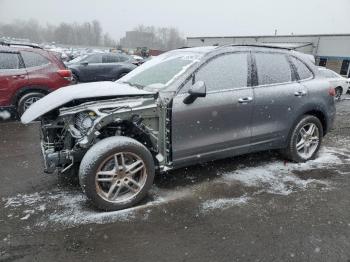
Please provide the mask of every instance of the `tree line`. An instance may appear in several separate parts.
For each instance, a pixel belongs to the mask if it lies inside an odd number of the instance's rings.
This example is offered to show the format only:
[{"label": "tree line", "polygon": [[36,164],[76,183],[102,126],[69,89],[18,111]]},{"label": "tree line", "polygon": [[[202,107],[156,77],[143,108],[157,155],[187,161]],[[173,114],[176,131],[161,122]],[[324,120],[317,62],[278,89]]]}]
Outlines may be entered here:
[{"label": "tree line", "polygon": [[54,42],[60,44],[74,45],[105,46],[111,47],[117,45],[117,43],[107,32],[103,32],[102,26],[101,26],[99,21],[95,20],[90,22],[78,23],[67,23],[63,22],[58,25],[47,24],[43,26],[36,20],[32,19],[28,21],[20,20],[16,20],[11,23],[5,24],[0,24],[0,36],[26,39],[37,43],[50,42]]},{"label": "tree line", "polygon": [[[41,43],[47,42],[48,43],[54,42],[58,44],[91,46],[122,47],[128,48],[133,47],[147,47],[162,50],[170,50],[184,46],[186,41],[180,32],[175,27],[160,27],[140,25],[132,30],[137,33],[141,33],[139,37],[128,39],[122,38],[120,42],[115,41],[107,32],[104,32],[99,20],[94,20],[90,22],[78,23],[69,23],[63,22],[57,25],[47,24],[43,26],[36,19],[31,19],[27,21],[23,20],[16,20],[11,23],[1,24],[0,22],[0,37],[9,37],[23,39],[27,39],[32,42]],[[146,41],[143,33],[147,33],[147,41]]]}]

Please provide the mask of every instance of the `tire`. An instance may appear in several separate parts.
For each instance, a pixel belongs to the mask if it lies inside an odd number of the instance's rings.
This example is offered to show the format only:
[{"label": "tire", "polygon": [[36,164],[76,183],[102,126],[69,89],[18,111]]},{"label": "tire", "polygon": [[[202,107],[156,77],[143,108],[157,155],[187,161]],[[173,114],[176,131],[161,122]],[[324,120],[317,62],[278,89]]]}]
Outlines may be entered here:
[{"label": "tire", "polygon": [[78,84],[79,82],[79,78],[77,74],[76,73],[72,73],[72,79],[71,83],[74,84]]},{"label": "tire", "polygon": [[28,109],[29,106],[38,100],[45,96],[46,95],[40,92],[31,92],[24,95],[20,98],[18,103],[17,106],[17,111],[19,116],[22,116],[24,112]]},{"label": "tire", "polygon": [[336,93],[335,98],[338,100],[340,100],[343,92],[343,88],[341,87],[336,87],[335,90]]},{"label": "tire", "polygon": [[[307,161],[315,158],[318,152],[322,142],[323,134],[323,129],[322,125],[320,121],[317,117],[309,115],[304,115],[301,119],[295,126],[289,138],[288,146],[283,152],[285,157],[290,160],[294,162],[298,162],[298,163]],[[315,130],[312,134],[308,134],[313,130],[307,128],[311,128],[309,127],[314,126]],[[306,132],[303,131],[306,131],[308,137],[303,138],[301,134]],[[307,151],[308,144],[309,146],[309,150],[308,154],[304,153]],[[319,137],[317,142],[315,137]],[[302,148],[302,143],[304,145]],[[298,150],[297,145],[299,148]]]},{"label": "tire", "polygon": [[[83,158],[80,165],[79,176],[80,185],[83,191],[95,207],[101,210],[108,211],[113,211],[127,208],[133,206],[143,199],[151,187],[153,183],[155,172],[154,161],[151,153],[144,145],[133,139],[121,136],[116,136],[104,139],[97,143],[89,149]],[[116,160],[120,171],[116,171]]]}]

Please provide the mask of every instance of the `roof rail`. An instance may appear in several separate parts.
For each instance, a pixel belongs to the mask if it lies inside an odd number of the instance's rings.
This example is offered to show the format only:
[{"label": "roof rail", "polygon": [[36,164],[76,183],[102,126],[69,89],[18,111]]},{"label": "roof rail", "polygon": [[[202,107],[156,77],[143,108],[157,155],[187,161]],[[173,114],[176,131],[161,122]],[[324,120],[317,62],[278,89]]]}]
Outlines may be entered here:
[{"label": "roof rail", "polygon": [[0,41],[0,45],[7,46],[25,46],[35,48],[42,49],[39,45],[31,43],[24,43],[14,42],[10,42]]},{"label": "roof rail", "polygon": [[[221,47],[237,46],[241,46],[245,47],[246,46],[257,47],[272,48],[277,49],[290,50],[294,50],[293,48],[283,47],[281,47],[277,45],[261,44],[228,44],[230,45],[225,45]],[[278,44],[277,42],[276,44]]]}]

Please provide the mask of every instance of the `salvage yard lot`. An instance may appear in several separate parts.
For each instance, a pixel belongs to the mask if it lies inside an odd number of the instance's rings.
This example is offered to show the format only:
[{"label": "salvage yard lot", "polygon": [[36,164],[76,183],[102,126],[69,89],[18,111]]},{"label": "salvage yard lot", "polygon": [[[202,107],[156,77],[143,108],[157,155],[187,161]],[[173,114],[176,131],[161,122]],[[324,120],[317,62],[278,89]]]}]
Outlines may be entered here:
[{"label": "salvage yard lot", "polygon": [[337,118],[335,128],[327,137],[318,158],[303,164],[284,162],[276,152],[265,152],[227,159],[175,171],[157,177],[149,197],[136,207],[121,211],[102,213],[94,210],[87,202],[79,187],[59,178],[42,174],[42,162],[40,153],[38,128],[36,124],[24,126],[16,122],[0,123],[0,173],[2,182],[0,186],[0,261],[49,261],[53,259],[61,261],[79,261],[85,259],[104,261],[310,261],[349,261],[350,254],[350,101],[346,99],[337,103]]}]

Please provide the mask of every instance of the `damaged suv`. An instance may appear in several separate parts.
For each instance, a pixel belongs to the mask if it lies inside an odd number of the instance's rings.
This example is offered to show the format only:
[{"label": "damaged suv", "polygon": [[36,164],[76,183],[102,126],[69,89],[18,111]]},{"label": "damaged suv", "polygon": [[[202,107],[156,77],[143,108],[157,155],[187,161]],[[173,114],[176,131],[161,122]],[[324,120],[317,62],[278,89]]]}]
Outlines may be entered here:
[{"label": "damaged suv", "polygon": [[322,76],[308,57],[295,51],[275,47],[247,45],[243,46],[234,45],[222,47],[204,47],[175,50],[156,57],[139,67],[116,82],[105,82],[82,84],[57,90],[32,105],[22,116],[22,123],[28,123],[39,118],[41,122],[41,143],[45,164],[45,171],[49,173],[58,172],[78,175],[82,189],[97,208],[104,210],[117,210],[133,206],[143,198],[152,185],[155,173],[217,159],[263,150],[280,149],[286,158],[296,162],[303,162],[315,157],[320,147],[322,139],[332,126],[335,114],[334,99],[335,91]]}]

